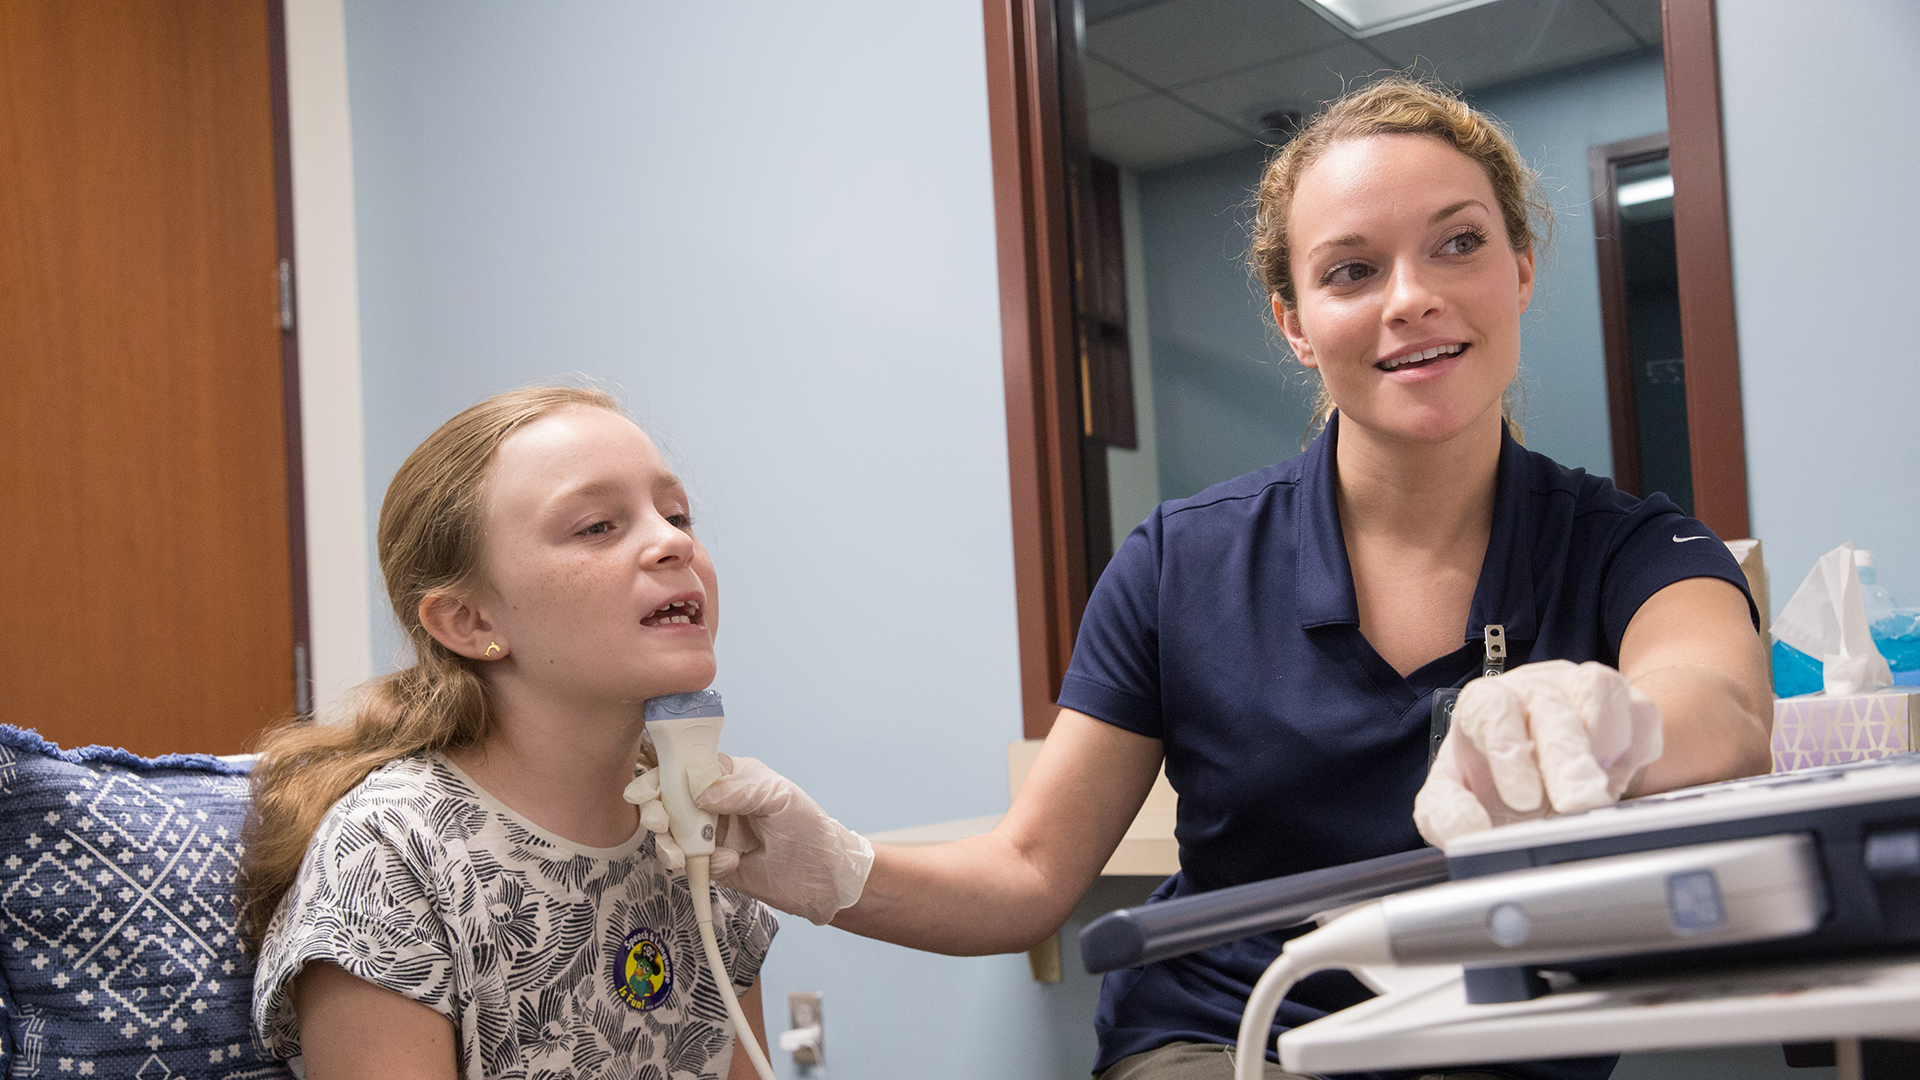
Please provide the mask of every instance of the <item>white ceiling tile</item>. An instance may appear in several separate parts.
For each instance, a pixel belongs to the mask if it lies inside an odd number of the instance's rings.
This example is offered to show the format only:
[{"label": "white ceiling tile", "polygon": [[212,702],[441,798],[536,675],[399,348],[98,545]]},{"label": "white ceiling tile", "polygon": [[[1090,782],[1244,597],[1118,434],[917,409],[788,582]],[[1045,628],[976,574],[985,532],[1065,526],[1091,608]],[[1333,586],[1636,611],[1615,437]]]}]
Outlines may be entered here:
[{"label": "white ceiling tile", "polygon": [[1158,95],[1093,111],[1089,115],[1090,143],[1093,154],[1126,167],[1145,169],[1257,144],[1255,140],[1222,124],[1169,97]]},{"label": "white ceiling tile", "polygon": [[1662,42],[1663,33],[1660,0],[1598,0],[1606,7],[1635,35],[1648,45]]},{"label": "white ceiling tile", "polygon": [[1308,118],[1315,114],[1323,103],[1339,96],[1349,82],[1357,85],[1382,67],[1376,56],[1355,44],[1344,42],[1333,47],[1199,83],[1181,89],[1176,95],[1215,115],[1258,129],[1260,116],[1278,110],[1293,110]]},{"label": "white ceiling tile", "polygon": [[1133,10],[1087,27],[1087,52],[1162,88],[1177,87],[1272,60],[1345,41],[1344,34],[1295,0],[1172,0],[1149,7]]},{"label": "white ceiling tile", "polygon": [[1087,109],[1091,111],[1154,94],[1155,89],[1092,57],[1087,57],[1083,65]]},{"label": "white ceiling tile", "polygon": [[1472,89],[1634,49],[1640,44],[1592,0],[1502,0],[1439,19],[1371,37],[1368,43],[1403,67],[1412,66],[1447,83]]},{"label": "white ceiling tile", "polygon": [[[1658,38],[1660,0],[1501,0],[1356,43],[1295,0],[1165,0],[1140,6],[1129,0],[1112,0],[1130,7],[1088,29],[1088,82],[1093,140],[1098,152],[1137,167],[1160,165],[1226,149],[1257,136],[1260,115],[1285,108],[1309,115],[1343,87],[1405,66],[1471,90],[1629,51]],[[1173,97],[1140,96],[1149,83],[1168,91]]]}]

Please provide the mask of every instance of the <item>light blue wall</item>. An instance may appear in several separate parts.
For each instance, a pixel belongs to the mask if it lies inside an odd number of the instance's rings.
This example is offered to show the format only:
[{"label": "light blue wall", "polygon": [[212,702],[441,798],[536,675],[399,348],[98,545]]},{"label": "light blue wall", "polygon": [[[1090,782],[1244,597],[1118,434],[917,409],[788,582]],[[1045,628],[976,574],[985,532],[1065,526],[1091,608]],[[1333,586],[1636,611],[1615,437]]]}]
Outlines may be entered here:
[{"label": "light blue wall", "polygon": [[[1175,498],[1295,453],[1311,411],[1312,387],[1271,328],[1264,301],[1243,268],[1250,216],[1249,193],[1258,181],[1265,154],[1253,149],[1139,174],[1139,184],[1163,498]],[[1510,125],[1523,155],[1539,170],[1557,220],[1554,242],[1540,257],[1534,301],[1523,321],[1522,418],[1529,445],[1568,465],[1610,475],[1611,453],[1587,159],[1588,147],[1665,130],[1663,66],[1657,53],[1618,58],[1488,90],[1474,100]]]},{"label": "light blue wall", "polygon": [[1591,190],[1587,162],[1588,148],[1667,130],[1663,64],[1657,52],[1603,61],[1566,72],[1510,84],[1474,95],[1474,102],[1509,125],[1524,156],[1538,172],[1556,218],[1552,243],[1538,256],[1534,298],[1523,320],[1522,418],[1528,446],[1568,466],[1611,476],[1612,459]]},{"label": "light blue wall", "polygon": [[1212,484],[1296,454],[1312,412],[1314,390],[1271,325],[1264,297],[1247,272],[1245,260],[1252,209],[1248,196],[1258,181],[1266,154],[1256,147],[1138,174],[1138,185],[1161,499],[1182,498]]},{"label": "light blue wall", "polygon": [[1915,326],[1920,294],[1920,205],[1913,196],[1920,167],[1920,84],[1913,77],[1920,50],[1920,7],[1909,0],[1860,0],[1831,4],[1804,2],[1721,3],[1718,17],[1729,205],[1752,525],[1764,545],[1776,614],[1819,555],[1848,540],[1876,551],[1880,582],[1907,606],[1920,606],[1920,424],[1920,353]]},{"label": "light blue wall", "polygon": [[[688,482],[723,584],[720,686],[730,705],[726,747],[772,761],[853,828],[871,831],[993,813],[1006,808],[1005,743],[1020,736],[1006,444],[981,13],[978,3],[782,5],[410,2],[349,0],[346,10],[355,161],[369,491],[375,505],[404,454],[438,423],[484,394],[576,370],[616,383]],[[832,1076],[858,1078],[1075,1075],[1091,1064],[1091,980],[1040,987],[1021,956],[942,959],[787,920],[763,976],[773,1030],[784,1027],[788,990],[823,990]],[[391,657],[395,635],[385,627],[379,657]]]}]

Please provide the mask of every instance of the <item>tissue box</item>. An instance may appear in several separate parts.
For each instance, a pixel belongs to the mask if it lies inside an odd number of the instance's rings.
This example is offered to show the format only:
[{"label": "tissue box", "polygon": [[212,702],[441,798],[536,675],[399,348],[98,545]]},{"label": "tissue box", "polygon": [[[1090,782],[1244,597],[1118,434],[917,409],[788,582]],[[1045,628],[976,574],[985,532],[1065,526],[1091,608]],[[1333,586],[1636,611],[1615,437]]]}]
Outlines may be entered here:
[{"label": "tissue box", "polygon": [[1920,691],[1899,686],[1891,690],[1831,697],[1819,693],[1775,700],[1772,739],[1773,766],[1775,773],[1887,756],[1920,749],[1916,724],[1920,724]]}]

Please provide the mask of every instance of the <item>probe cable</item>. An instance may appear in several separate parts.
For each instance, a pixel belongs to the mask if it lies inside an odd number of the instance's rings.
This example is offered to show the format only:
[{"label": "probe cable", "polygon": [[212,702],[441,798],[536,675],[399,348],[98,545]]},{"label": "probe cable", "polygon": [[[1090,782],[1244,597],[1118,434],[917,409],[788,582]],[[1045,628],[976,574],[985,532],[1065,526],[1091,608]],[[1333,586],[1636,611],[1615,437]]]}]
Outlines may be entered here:
[{"label": "probe cable", "polygon": [[699,934],[713,980],[725,1005],[739,1044],[743,1045],[760,1080],[776,1080],[771,1066],[752,1030],[740,1004],[721,955],[713,924],[709,855],[687,857],[686,870]]},{"label": "probe cable", "polygon": [[1375,901],[1349,911],[1311,933],[1290,940],[1254,986],[1242,1017],[1236,1050],[1234,1080],[1263,1080],[1266,1036],[1285,994],[1301,979],[1322,969],[1393,963],[1386,919],[1381,901]]}]

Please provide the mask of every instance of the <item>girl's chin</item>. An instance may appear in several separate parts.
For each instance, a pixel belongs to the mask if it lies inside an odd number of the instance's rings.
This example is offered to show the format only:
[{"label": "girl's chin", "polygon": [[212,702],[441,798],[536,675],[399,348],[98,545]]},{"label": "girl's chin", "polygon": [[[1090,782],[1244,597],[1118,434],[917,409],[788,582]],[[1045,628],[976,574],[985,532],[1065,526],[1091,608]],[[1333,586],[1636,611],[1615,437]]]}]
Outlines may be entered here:
[{"label": "girl's chin", "polygon": [[710,687],[717,674],[717,665],[710,656],[705,664],[691,664],[675,665],[672,670],[659,672],[655,678],[649,680],[648,698],[695,692]]}]

